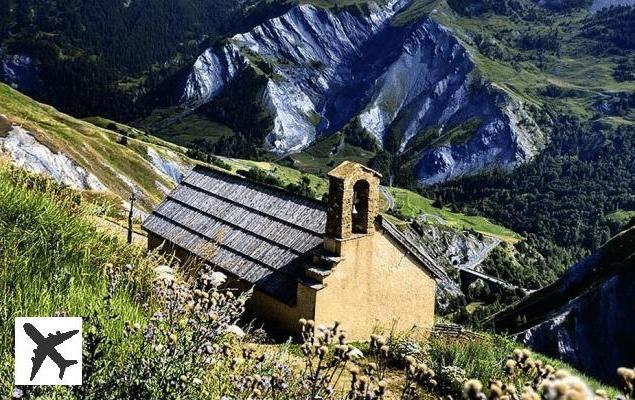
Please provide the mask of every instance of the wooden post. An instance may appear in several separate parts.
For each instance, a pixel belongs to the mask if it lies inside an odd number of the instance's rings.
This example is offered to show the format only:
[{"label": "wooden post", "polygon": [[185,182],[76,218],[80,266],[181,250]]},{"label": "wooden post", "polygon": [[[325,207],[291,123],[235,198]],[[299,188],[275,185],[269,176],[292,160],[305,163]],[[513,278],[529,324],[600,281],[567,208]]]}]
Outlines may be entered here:
[{"label": "wooden post", "polygon": [[134,205],[136,198],[134,191],[131,193],[130,202],[130,208],[128,218],[128,229],[127,240],[128,244],[132,244],[133,236],[133,215]]}]

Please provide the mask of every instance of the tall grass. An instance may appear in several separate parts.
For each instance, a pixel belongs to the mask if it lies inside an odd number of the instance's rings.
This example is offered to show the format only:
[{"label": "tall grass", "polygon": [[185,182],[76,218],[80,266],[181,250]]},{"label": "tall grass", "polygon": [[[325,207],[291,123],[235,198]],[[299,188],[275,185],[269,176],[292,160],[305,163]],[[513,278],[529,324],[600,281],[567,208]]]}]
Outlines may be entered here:
[{"label": "tall grass", "polygon": [[[0,388],[5,394],[10,389],[13,365],[12,360],[14,318],[22,316],[52,316],[56,315],[85,316],[94,313],[104,318],[103,325],[109,337],[116,339],[123,331],[123,321],[140,321],[146,318],[141,306],[144,294],[148,292],[152,261],[144,255],[142,249],[124,245],[116,238],[96,230],[88,219],[93,203],[88,203],[82,195],[41,176],[27,173],[9,166],[0,160]],[[108,270],[119,269],[134,269],[133,279],[122,283],[114,296],[113,306],[120,319],[106,319],[103,309],[103,298],[108,290]]]},{"label": "tall grass", "polygon": [[[473,338],[459,338],[444,336],[432,337],[427,344],[429,348],[427,357],[430,367],[439,373],[448,367],[457,367],[464,371],[464,378],[476,379],[486,383],[492,379],[506,381],[505,364],[508,358],[520,345],[503,336],[487,334],[481,334]],[[605,390],[611,399],[619,393],[616,388],[605,385],[574,370],[567,364],[539,354],[534,354],[535,359],[552,366],[556,369],[566,369],[580,377],[591,387],[595,390]],[[442,373],[439,379],[441,384],[447,387],[456,394],[461,394],[464,382],[454,382]],[[524,386],[526,377],[519,375],[514,383],[519,389]]]}]

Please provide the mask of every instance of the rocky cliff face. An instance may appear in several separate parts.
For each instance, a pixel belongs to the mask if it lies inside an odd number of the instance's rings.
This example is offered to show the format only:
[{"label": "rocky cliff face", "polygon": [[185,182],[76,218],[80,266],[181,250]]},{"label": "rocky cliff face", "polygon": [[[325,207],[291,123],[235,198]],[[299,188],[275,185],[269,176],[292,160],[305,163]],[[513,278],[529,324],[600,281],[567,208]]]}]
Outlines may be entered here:
[{"label": "rocky cliff face", "polygon": [[631,228],[614,238],[600,250],[569,269],[562,278],[551,285],[530,295],[519,303],[493,317],[493,322],[496,327],[516,334],[516,339],[542,353],[562,359],[590,375],[611,383],[615,383],[615,370],[621,366],[632,366],[635,362],[635,341],[632,334],[635,324],[632,317],[635,313],[635,287],[633,283],[635,276],[635,228]]},{"label": "rocky cliff face", "polygon": [[[308,5],[296,6],[280,17],[269,20],[249,32],[234,36],[224,47],[207,50],[196,62],[183,88],[181,102],[188,107],[196,107],[216,98],[231,80],[239,79],[244,68],[253,68],[268,77],[261,103],[274,119],[274,127],[267,137],[267,146],[276,153],[298,152],[320,136],[335,133],[354,118],[358,118],[362,126],[384,146],[397,153],[407,151],[425,134],[435,144],[416,149],[414,172],[420,182],[430,184],[492,166],[512,167],[531,158],[544,143],[545,137],[541,130],[522,127],[516,122],[525,118],[522,104],[514,101],[503,91],[476,78],[475,67],[468,52],[449,30],[429,17],[405,27],[392,26],[391,19],[406,3],[393,0],[385,4],[370,3],[366,9],[327,10]],[[479,123],[459,140],[445,136],[468,119]]]},{"label": "rocky cliff face", "polygon": [[8,156],[13,162],[17,166],[31,172],[46,174],[58,182],[69,186],[76,189],[85,189],[99,191],[107,191],[106,186],[96,177],[77,164],[65,155],[61,153],[55,154],[48,148],[40,143],[27,131],[17,126],[13,126],[9,131],[6,137],[0,137],[0,153]]}]

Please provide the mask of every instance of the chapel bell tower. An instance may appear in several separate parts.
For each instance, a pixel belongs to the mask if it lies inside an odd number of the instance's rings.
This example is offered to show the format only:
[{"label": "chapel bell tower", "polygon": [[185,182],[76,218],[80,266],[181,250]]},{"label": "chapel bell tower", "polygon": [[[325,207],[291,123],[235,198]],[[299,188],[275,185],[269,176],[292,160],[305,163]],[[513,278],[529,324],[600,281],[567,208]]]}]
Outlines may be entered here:
[{"label": "chapel bell tower", "polygon": [[344,162],[328,173],[329,189],[326,232],[326,237],[334,239],[348,239],[358,235],[369,235],[374,233],[374,225],[379,209],[379,187],[381,175],[377,172],[360,164],[348,161]]}]

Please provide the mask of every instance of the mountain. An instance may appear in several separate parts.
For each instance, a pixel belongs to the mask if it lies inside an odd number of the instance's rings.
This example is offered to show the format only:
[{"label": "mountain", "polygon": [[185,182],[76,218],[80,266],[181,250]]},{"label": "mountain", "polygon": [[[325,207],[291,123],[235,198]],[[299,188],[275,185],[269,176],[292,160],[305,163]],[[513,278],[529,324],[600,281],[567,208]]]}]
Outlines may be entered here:
[{"label": "mountain", "polygon": [[152,89],[190,63],[204,45],[232,32],[235,24],[249,23],[248,18],[242,14],[249,9],[250,1],[226,0],[131,0],[123,1],[71,0],[48,1],[42,0],[0,0],[0,79],[45,102],[76,116],[100,115],[120,120],[130,120],[142,114],[148,105],[145,97]]},{"label": "mountain", "polygon": [[494,315],[490,321],[497,329],[515,334],[516,340],[540,352],[562,359],[589,374],[610,383],[616,383],[615,371],[619,366],[635,364],[635,350],[632,345],[633,316],[635,312],[635,290],[633,283],[635,276],[635,226],[615,237],[596,252],[572,267],[559,279],[550,285],[531,294],[518,303]]},{"label": "mountain", "polygon": [[[234,36],[223,46],[208,49],[196,61],[183,86],[180,101],[182,106],[192,109],[214,104],[227,95],[235,80],[249,80],[256,95],[257,107],[271,118],[271,124],[258,127],[266,130],[263,146],[277,154],[287,154],[303,150],[318,138],[335,133],[354,120],[383,148],[396,153],[415,153],[413,171],[420,182],[430,184],[495,165],[508,168],[532,159],[547,140],[547,136],[533,121],[522,100],[482,79],[467,49],[448,28],[431,18],[422,18],[411,24],[399,26],[394,23],[395,17],[409,5],[406,1],[369,4],[357,7],[326,9],[307,4],[295,6],[282,16],[267,21],[248,32]],[[223,121],[232,127],[231,121],[227,118]]]},{"label": "mountain", "polygon": [[631,0],[582,0],[574,1],[552,0],[537,0],[536,4],[553,10],[560,11],[583,7],[588,8],[589,10],[594,12],[606,8],[615,6],[634,5],[635,1]]}]

